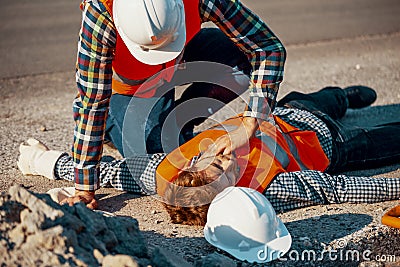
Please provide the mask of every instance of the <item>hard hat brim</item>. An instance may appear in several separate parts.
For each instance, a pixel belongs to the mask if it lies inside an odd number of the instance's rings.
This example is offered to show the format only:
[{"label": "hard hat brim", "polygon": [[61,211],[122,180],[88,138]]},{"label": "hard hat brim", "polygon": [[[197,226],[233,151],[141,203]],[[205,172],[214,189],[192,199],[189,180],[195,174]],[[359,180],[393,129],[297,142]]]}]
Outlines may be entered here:
[{"label": "hard hat brim", "polygon": [[285,226],[281,220],[277,218],[278,222],[278,226],[280,237],[273,240],[265,244],[252,240],[248,240],[248,243],[257,244],[248,249],[244,249],[228,247],[224,244],[218,241],[216,237],[213,234],[210,228],[206,225],[204,229],[204,237],[210,244],[227,252],[236,258],[243,261],[262,263],[269,262],[281,257],[288,252],[290,248],[292,243],[292,239],[290,234]]},{"label": "hard hat brim", "polygon": [[178,35],[176,40],[163,47],[156,49],[143,50],[139,45],[133,42],[126,36],[124,32],[120,30],[118,31],[120,35],[126,46],[130,52],[136,59],[145,64],[152,65],[157,65],[165,63],[170,61],[178,57],[183,50],[186,40],[186,31],[185,20],[183,19],[180,24],[177,31]]}]

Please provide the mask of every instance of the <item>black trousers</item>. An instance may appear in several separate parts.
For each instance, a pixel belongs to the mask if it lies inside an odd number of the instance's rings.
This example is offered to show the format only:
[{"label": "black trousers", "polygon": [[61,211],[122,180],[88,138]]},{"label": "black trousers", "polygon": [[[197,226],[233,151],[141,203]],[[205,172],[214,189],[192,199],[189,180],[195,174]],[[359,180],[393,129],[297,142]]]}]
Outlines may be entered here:
[{"label": "black trousers", "polygon": [[350,125],[345,125],[338,120],[345,115],[348,105],[347,98],[344,91],[340,88],[336,87],[327,87],[317,92],[309,94],[305,94],[297,92],[290,93],[278,102],[277,106],[286,106],[306,110],[314,114],[326,123],[333,137],[333,153],[330,166],[328,171],[333,172],[341,171],[351,169],[367,169],[395,163],[400,163],[400,121],[369,127],[361,127]]}]

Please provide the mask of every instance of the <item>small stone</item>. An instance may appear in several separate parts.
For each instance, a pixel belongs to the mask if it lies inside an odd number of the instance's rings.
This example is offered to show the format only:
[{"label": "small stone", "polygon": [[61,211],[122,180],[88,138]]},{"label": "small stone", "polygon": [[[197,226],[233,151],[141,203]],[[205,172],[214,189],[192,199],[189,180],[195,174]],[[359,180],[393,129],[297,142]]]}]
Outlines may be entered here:
[{"label": "small stone", "polygon": [[4,239],[0,239],[0,246],[5,247],[7,246],[7,241]]},{"label": "small stone", "polygon": [[82,266],[83,267],[88,265],[83,261],[79,259],[75,259],[75,264],[76,262],[77,266],[81,267]]},{"label": "small stone", "polygon": [[9,236],[11,240],[15,245],[16,248],[19,248],[25,241],[26,237],[24,233],[23,227],[20,225],[19,225],[13,229],[9,232]]},{"label": "small stone", "polygon": [[174,237],[178,235],[178,231],[176,230],[172,230],[170,234],[168,234],[172,237]]},{"label": "small stone", "polygon": [[94,249],[93,254],[95,258],[96,258],[99,263],[102,263],[104,258],[104,256],[98,249]]},{"label": "small stone", "polygon": [[361,69],[361,68],[360,64],[356,64],[355,69],[357,70]]},{"label": "small stone", "polygon": [[155,220],[155,223],[158,224],[162,223],[164,221],[162,220]]},{"label": "small stone", "polygon": [[40,131],[44,132],[48,130],[47,129],[46,126],[42,125],[41,127],[40,125]]},{"label": "small stone", "polygon": [[152,213],[153,214],[157,214],[158,212],[156,210],[152,210],[151,214]]},{"label": "small stone", "polygon": [[311,247],[312,247],[312,243],[308,240],[306,240],[303,242],[304,246]]}]

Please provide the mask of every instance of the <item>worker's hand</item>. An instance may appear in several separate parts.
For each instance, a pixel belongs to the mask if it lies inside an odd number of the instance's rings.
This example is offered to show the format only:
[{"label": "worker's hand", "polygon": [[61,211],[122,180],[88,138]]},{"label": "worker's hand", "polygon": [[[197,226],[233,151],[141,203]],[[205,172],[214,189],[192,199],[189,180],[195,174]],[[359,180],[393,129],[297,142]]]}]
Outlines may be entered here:
[{"label": "worker's hand", "polygon": [[206,153],[213,153],[216,155],[220,154],[227,155],[232,153],[233,151],[242,146],[248,144],[249,140],[254,134],[258,127],[258,122],[256,118],[248,117],[244,117],[241,126],[233,131],[226,134],[218,138],[214,144],[212,148],[209,149],[213,151],[206,151]]},{"label": "worker's hand", "polygon": [[69,204],[69,206],[73,206],[76,203],[81,202],[85,203],[88,208],[91,209],[96,209],[98,205],[97,201],[95,198],[95,192],[76,190],[75,191],[75,196],[67,198],[61,201],[60,204]]}]

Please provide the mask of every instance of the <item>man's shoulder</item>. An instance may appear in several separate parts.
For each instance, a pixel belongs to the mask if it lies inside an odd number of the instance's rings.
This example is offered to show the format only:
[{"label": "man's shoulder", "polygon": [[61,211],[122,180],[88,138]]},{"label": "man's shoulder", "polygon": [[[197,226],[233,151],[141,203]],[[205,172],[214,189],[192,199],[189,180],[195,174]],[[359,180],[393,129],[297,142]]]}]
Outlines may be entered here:
[{"label": "man's shoulder", "polygon": [[294,108],[280,107],[276,107],[272,113],[273,115],[278,116],[282,116],[290,114],[295,114],[308,115],[312,115],[312,113],[306,110]]},{"label": "man's shoulder", "polygon": [[322,121],[316,116],[310,112],[306,110],[293,108],[279,107],[278,107],[273,111],[273,115],[285,121],[290,124],[293,124],[298,125],[298,123],[305,123],[309,125],[322,124]]},{"label": "man's shoulder", "polygon": [[239,0],[232,0],[228,1],[224,0],[199,0],[200,5],[203,5],[209,8],[213,7],[224,8],[230,7],[233,5],[237,5],[239,4]]},{"label": "man's shoulder", "polygon": [[[85,5],[88,5],[95,9],[96,10],[100,13],[109,13],[108,11],[110,8],[111,10],[113,1],[109,0],[86,0],[82,3]],[[109,6],[109,9],[108,8]]]},{"label": "man's shoulder", "polygon": [[276,116],[280,116],[285,115],[292,113],[299,113],[300,110],[298,109],[282,107],[277,107],[273,110],[272,114]]}]

